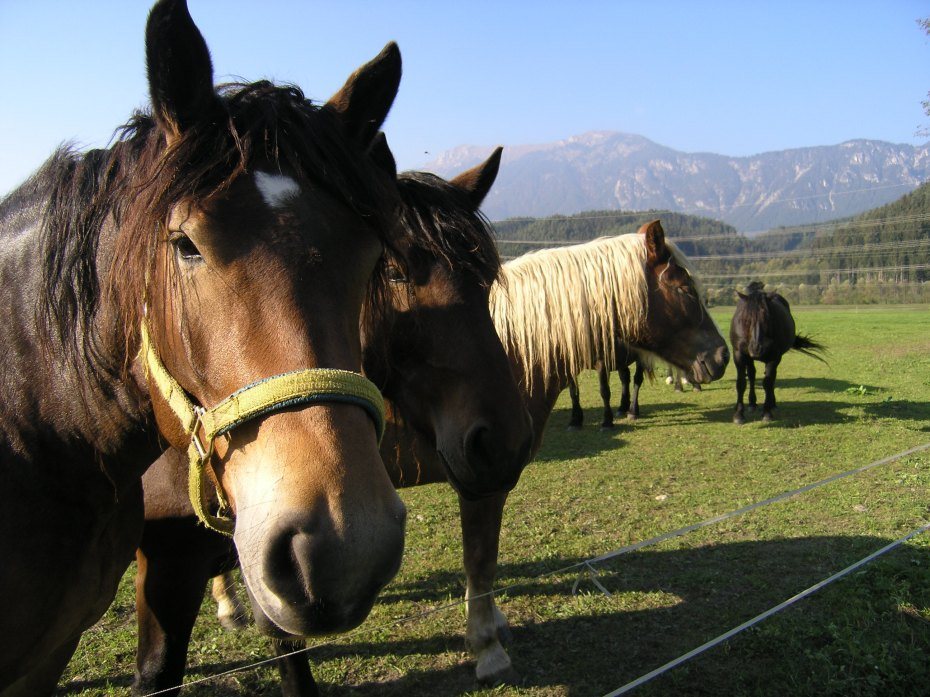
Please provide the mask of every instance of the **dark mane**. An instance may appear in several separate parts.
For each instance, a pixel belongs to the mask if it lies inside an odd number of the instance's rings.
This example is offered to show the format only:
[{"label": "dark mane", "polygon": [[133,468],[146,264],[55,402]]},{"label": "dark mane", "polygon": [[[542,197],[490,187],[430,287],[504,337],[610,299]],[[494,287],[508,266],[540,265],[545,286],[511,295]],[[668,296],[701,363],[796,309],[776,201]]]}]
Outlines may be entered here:
[{"label": "dark mane", "polygon": [[[113,147],[80,154],[67,147],[57,150],[43,167],[0,206],[0,215],[32,192],[46,192],[43,216],[44,297],[39,300],[40,325],[57,334],[74,360],[92,359],[92,364],[107,371],[125,367],[131,362],[144,300],[147,274],[153,263],[161,230],[173,205],[184,199],[199,200],[226,190],[239,175],[259,167],[275,168],[323,190],[371,221],[378,233],[393,229],[390,217],[396,195],[386,177],[346,139],[335,115],[327,107],[311,104],[297,87],[263,81],[218,87],[217,114],[212,122],[193,126],[167,148],[165,137],[150,114],[139,111],[117,130]],[[100,365],[104,353],[91,326],[104,293],[111,294],[126,349],[121,366]],[[112,221],[117,230],[110,269],[96,268],[101,231]],[[112,280],[105,289],[102,285],[106,270]]]},{"label": "dark mane", "polygon": [[422,172],[405,172],[398,176],[398,187],[402,202],[398,235],[411,246],[425,251],[444,262],[449,269],[464,270],[474,275],[488,288],[500,276],[501,262],[490,224],[460,188],[433,174]]}]

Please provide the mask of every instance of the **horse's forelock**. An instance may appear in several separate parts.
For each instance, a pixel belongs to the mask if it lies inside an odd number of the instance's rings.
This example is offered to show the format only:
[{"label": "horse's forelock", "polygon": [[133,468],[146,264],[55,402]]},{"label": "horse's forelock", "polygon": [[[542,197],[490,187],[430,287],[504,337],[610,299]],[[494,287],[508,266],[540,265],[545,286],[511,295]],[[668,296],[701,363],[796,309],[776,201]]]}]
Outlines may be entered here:
[{"label": "horse's forelock", "polygon": [[438,176],[422,172],[404,172],[397,178],[402,204],[399,217],[399,233],[409,246],[426,251],[431,256],[443,261],[449,269],[463,270],[476,276],[483,285],[490,287],[501,275],[501,261],[490,223],[480,211],[475,208],[467,193]]},{"label": "horse's forelock", "polygon": [[[347,139],[335,115],[305,99],[300,89],[264,81],[219,87],[225,122],[195,125],[168,145],[150,116],[140,112],[120,132],[133,147],[114,147],[113,152],[133,159],[132,175],[121,192],[131,201],[121,217],[117,254],[113,262],[119,284],[111,289],[125,330],[126,360],[129,366],[149,274],[153,266],[162,223],[167,220],[172,206],[183,200],[202,200],[228,189],[241,174],[263,168],[287,172],[302,183],[326,191],[366,220],[385,245],[392,243],[396,194],[391,183],[357,147]],[[376,298],[383,283],[376,273],[372,286]]]}]

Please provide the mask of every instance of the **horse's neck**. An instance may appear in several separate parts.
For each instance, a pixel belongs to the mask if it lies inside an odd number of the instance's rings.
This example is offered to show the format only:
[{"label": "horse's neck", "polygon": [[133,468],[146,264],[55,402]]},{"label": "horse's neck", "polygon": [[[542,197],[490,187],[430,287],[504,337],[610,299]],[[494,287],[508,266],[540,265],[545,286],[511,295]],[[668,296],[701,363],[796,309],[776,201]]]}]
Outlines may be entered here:
[{"label": "horse's neck", "polygon": [[[0,446],[15,454],[12,458],[36,469],[77,474],[81,471],[103,472],[120,489],[125,476],[127,485],[141,473],[143,465],[135,460],[147,458],[155,439],[145,424],[149,416],[132,391],[105,371],[98,371],[96,378],[90,367],[69,358],[70,354],[55,331],[43,331],[38,324],[44,320],[41,305],[45,301],[39,226],[4,230],[0,255],[0,307],[5,318],[5,329],[0,338],[0,432],[4,441]],[[105,337],[106,345],[117,345],[116,337]],[[108,252],[104,243],[101,254]]]},{"label": "horse's neck", "polygon": [[516,357],[509,355],[511,368],[522,392],[524,403],[532,419],[533,429],[533,441],[530,459],[534,458],[541,446],[546,424],[560,394],[568,385],[568,376],[562,371],[555,369],[546,372],[545,377],[542,370],[539,366],[534,367],[534,373],[531,380],[526,375],[520,361]]}]

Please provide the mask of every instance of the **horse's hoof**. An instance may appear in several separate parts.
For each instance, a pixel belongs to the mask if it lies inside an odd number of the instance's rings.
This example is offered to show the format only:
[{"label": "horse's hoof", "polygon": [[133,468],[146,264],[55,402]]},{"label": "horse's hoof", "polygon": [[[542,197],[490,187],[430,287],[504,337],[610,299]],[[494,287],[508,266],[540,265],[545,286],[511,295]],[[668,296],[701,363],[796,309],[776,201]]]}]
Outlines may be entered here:
[{"label": "horse's hoof", "polygon": [[742,416],[738,415],[734,415],[733,418],[733,423],[738,425],[742,425],[745,423],[745,419]]},{"label": "horse's hoof", "polygon": [[246,616],[239,614],[231,614],[218,617],[219,622],[224,629],[228,631],[238,631],[244,629],[249,626],[249,622]]},{"label": "horse's hoof", "polygon": [[616,425],[614,423],[610,423],[608,424],[601,424],[600,426],[600,430],[603,431],[611,431],[616,429]]},{"label": "horse's hoof", "polygon": [[476,678],[481,685],[490,687],[505,686],[516,686],[520,685],[522,681],[520,675],[512,666],[508,666],[507,668],[499,672],[481,677]]},{"label": "horse's hoof", "polygon": [[766,423],[770,422],[774,420],[774,418],[771,413],[763,413],[762,417],[762,421]]},{"label": "horse's hoof", "polygon": [[630,412],[628,412],[626,416],[627,420],[631,421],[635,421],[639,418],[637,414]]},{"label": "horse's hoof", "polygon": [[479,655],[476,667],[476,678],[479,683],[485,685],[515,685],[520,683],[520,675],[513,669],[510,658],[498,643]]},{"label": "horse's hoof", "polygon": [[755,404],[750,404],[746,407],[752,412],[755,412],[757,408],[757,405]]},{"label": "horse's hoof", "polygon": [[569,424],[566,428],[566,430],[573,431],[578,431],[582,430],[582,426],[578,424]]}]

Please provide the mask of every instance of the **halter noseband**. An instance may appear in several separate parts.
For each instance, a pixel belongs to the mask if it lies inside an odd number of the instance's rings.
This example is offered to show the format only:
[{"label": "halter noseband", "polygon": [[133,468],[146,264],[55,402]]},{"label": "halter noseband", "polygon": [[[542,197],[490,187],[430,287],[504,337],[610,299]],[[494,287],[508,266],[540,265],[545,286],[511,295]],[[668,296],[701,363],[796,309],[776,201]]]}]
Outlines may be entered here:
[{"label": "halter noseband", "polygon": [[374,421],[379,442],[384,432],[385,415],[383,398],[375,385],[358,373],[334,369],[306,369],[283,373],[254,382],[236,391],[210,409],[194,404],[179,383],[168,373],[151,342],[145,321],[141,326],[141,355],[147,373],[191,440],[188,449],[189,470],[188,485],[190,501],[199,519],[208,528],[231,537],[235,525],[227,499],[215,474],[210,473],[220,505],[217,515],[208,513],[209,500],[204,483],[206,467],[212,457],[215,438],[250,420],[291,406],[321,403],[343,403],[361,406]]}]

